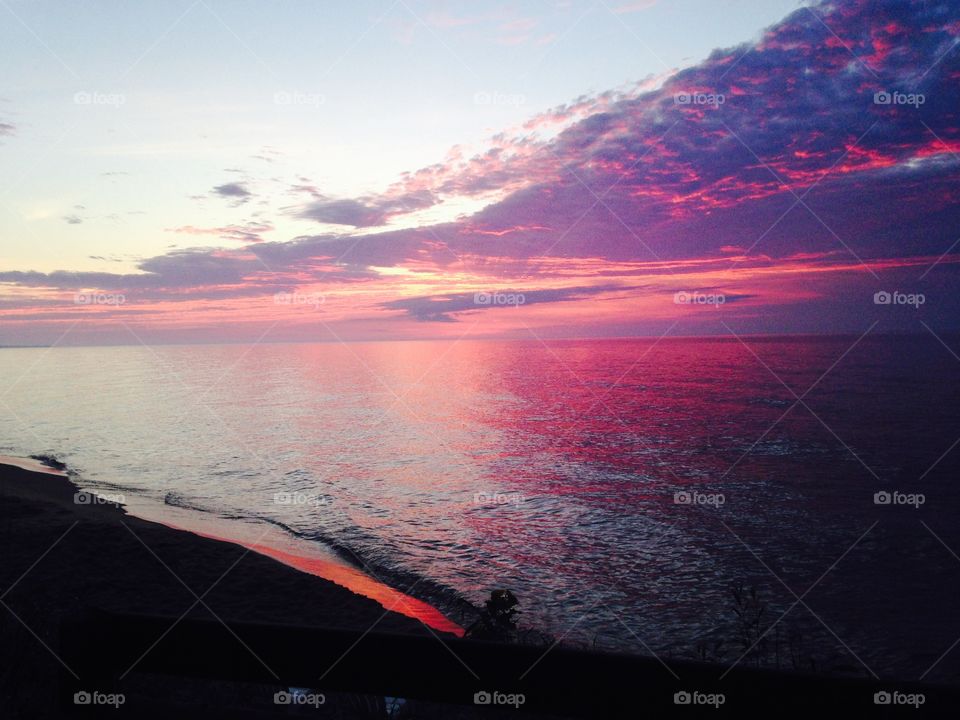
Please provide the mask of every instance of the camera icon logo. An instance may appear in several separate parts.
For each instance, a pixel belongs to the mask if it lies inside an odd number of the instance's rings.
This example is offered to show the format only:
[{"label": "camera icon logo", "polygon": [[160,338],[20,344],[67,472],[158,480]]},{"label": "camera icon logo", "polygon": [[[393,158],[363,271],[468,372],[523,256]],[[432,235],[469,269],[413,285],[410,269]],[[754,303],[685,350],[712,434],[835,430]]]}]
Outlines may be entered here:
[{"label": "camera icon logo", "polygon": [[492,697],[490,693],[486,691],[480,691],[474,694],[474,704],[479,705],[490,705],[492,702]]},{"label": "camera icon logo", "polygon": [[886,91],[879,91],[874,94],[874,103],[880,105],[887,105],[891,104],[892,100],[892,96],[890,92]]},{"label": "camera icon logo", "polygon": [[90,693],[86,691],[80,691],[74,694],[73,699],[74,704],[81,705],[89,705],[92,701],[92,697]]},{"label": "camera icon logo", "polygon": [[286,691],[279,691],[274,694],[274,704],[279,705],[289,705],[292,703],[293,695]]},{"label": "camera icon logo", "polygon": [[892,696],[890,692],[886,691],[879,691],[874,694],[874,703],[878,705],[890,705],[892,702]]},{"label": "camera icon logo", "polygon": [[679,691],[674,694],[674,703],[678,705],[688,705],[692,703],[692,695],[687,691]]},{"label": "camera icon logo", "polygon": [[886,491],[880,491],[874,494],[874,503],[877,505],[887,505],[891,504],[892,500],[892,496],[890,492]]},{"label": "camera icon logo", "polygon": [[892,300],[892,294],[886,291],[878,291],[873,295],[874,304],[881,305],[887,305],[891,304]]}]

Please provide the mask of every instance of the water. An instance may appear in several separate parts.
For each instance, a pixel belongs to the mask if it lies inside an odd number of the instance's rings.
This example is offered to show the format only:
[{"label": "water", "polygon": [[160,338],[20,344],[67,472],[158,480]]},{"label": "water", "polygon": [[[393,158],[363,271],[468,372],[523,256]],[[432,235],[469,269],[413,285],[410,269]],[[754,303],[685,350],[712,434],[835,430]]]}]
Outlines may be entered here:
[{"label": "water", "polygon": [[[755,587],[765,605],[762,629],[791,609],[769,638],[785,667],[787,654],[836,672],[890,674],[931,680],[960,678],[960,649],[941,657],[960,634],[960,617],[954,610],[960,582],[957,472],[960,449],[947,452],[960,436],[960,362],[934,337],[748,338],[693,339],[520,342],[465,341],[290,345],[11,349],[0,351],[0,453],[55,453],[90,487],[118,490],[140,503],[264,525],[362,562],[377,576],[457,617],[465,601],[478,605],[493,587],[509,587],[521,598],[523,624],[576,643],[657,655],[735,660],[740,654],[731,587]],[[873,494],[883,490],[925,495],[923,505],[876,505]]]}]

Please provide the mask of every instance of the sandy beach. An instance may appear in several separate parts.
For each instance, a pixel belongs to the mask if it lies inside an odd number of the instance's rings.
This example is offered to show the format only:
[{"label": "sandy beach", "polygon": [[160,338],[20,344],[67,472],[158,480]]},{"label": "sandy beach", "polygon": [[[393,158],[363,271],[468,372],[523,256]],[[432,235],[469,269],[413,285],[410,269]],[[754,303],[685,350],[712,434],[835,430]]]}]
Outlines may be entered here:
[{"label": "sandy beach", "polygon": [[[210,618],[213,614],[226,623],[234,621],[298,624],[364,630],[374,625],[378,631],[423,634],[428,632],[417,620],[386,609],[377,602],[240,545],[192,534],[129,516],[116,504],[76,504],[76,487],[61,473],[26,462],[23,467],[0,465],[0,541],[4,547],[0,564],[0,651],[3,670],[0,691],[5,718],[55,716],[53,687],[64,668],[58,652],[59,623],[89,608],[120,612]],[[237,654],[249,651],[237,640]],[[82,678],[83,668],[69,668]]]}]

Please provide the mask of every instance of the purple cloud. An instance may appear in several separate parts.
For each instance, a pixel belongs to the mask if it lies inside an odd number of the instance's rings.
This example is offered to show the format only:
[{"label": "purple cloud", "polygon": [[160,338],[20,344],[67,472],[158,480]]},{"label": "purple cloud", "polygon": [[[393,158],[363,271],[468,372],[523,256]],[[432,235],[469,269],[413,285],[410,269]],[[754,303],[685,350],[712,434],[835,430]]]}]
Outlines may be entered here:
[{"label": "purple cloud", "polygon": [[562,302],[576,300],[608,292],[637,290],[637,287],[608,284],[581,287],[526,290],[487,290],[470,293],[455,293],[407,298],[391,301],[381,304],[383,308],[402,310],[410,317],[418,321],[435,322],[455,322],[457,314],[494,309],[514,308],[533,304]]},{"label": "purple cloud", "polygon": [[311,191],[317,199],[310,203],[298,213],[299,217],[310,219],[323,223],[367,228],[384,225],[391,217],[430,207],[438,201],[429,191],[405,193],[395,196],[388,194],[377,197],[367,197],[359,199],[331,199],[318,194],[313,188],[298,186],[294,189]]},{"label": "purple cloud", "polygon": [[221,197],[235,200],[237,204],[244,204],[253,194],[242,182],[231,182],[217,186],[213,188],[213,193]]}]

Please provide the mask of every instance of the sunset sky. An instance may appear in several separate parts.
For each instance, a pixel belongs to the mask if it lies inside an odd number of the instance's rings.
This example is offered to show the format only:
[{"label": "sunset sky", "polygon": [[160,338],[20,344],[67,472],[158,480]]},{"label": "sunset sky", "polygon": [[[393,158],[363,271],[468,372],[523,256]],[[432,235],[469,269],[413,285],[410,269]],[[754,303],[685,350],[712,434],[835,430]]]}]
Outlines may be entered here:
[{"label": "sunset sky", "polygon": [[[960,5],[944,0],[799,2],[782,0],[621,0],[488,3],[417,1],[263,3],[208,0],[150,3],[2,0],[0,15],[0,344],[351,340],[471,337],[590,337],[676,334],[862,332],[874,321],[888,331],[960,331],[960,203]],[[882,291],[924,295],[923,305],[877,305],[873,296]]]}]

